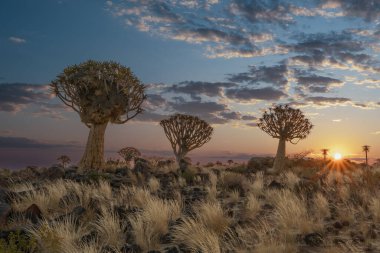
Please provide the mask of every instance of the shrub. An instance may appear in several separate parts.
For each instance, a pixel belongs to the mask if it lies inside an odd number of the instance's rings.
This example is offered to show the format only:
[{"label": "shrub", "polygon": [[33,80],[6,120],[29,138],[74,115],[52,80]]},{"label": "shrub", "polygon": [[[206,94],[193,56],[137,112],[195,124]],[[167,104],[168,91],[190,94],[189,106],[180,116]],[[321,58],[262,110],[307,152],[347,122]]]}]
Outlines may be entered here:
[{"label": "shrub", "polygon": [[11,232],[8,236],[7,240],[3,239],[0,239],[0,252],[3,253],[20,253],[29,252],[31,253],[36,251],[37,244],[35,239],[32,237],[30,237],[25,234],[20,232],[21,231],[17,231],[15,232]]}]

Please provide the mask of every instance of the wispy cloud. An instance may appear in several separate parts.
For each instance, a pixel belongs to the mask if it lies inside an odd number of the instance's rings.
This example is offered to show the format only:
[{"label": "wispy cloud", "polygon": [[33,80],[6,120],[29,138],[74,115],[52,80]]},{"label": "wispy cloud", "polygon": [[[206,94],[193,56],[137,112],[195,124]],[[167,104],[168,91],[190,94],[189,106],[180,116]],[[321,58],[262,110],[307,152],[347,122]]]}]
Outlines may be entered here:
[{"label": "wispy cloud", "polygon": [[26,40],[20,37],[16,37],[12,36],[8,38],[10,42],[17,44],[21,44],[26,43]]}]

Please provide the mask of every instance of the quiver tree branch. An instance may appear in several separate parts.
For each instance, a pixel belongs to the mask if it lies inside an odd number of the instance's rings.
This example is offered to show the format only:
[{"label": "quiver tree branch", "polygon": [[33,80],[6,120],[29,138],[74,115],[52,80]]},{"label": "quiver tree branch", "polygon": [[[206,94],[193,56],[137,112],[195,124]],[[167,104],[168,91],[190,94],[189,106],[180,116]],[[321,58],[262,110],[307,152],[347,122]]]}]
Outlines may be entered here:
[{"label": "quiver tree branch", "polygon": [[181,160],[185,157],[187,153],[193,150],[202,146],[206,143],[211,140],[213,129],[208,123],[194,116],[180,114],[176,114],[167,119],[165,119],[160,122],[161,127],[162,126],[175,154],[178,165]]},{"label": "quiver tree branch", "polygon": [[309,135],[311,130],[313,126],[309,120],[305,117],[301,110],[292,108],[287,105],[277,105],[264,112],[263,116],[259,120],[258,127],[269,135],[275,138],[279,139],[279,144],[276,157],[274,164],[274,169],[279,170],[284,169],[285,153],[285,145],[287,141],[293,144],[297,144],[299,140],[305,139]]},{"label": "quiver tree branch", "polygon": [[62,100],[64,104],[68,106],[78,113],[83,123],[90,128],[90,132],[84,155],[79,165],[83,168],[101,168],[104,163],[104,134],[108,123],[122,124],[135,117],[143,111],[141,107],[146,97],[143,86],[137,77],[136,78],[130,69],[114,62],[99,62],[91,60],[80,64],[69,66],[63,70],[51,84],[52,93]]}]

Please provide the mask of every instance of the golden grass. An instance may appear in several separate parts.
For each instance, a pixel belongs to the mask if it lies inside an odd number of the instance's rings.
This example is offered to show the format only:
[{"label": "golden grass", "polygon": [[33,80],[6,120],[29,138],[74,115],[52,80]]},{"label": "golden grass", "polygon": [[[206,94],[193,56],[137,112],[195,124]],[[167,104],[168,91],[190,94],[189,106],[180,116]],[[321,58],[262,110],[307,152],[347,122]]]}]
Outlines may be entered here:
[{"label": "golden grass", "polygon": [[64,252],[64,248],[75,248],[78,243],[79,243],[81,238],[88,232],[88,227],[79,225],[76,224],[76,220],[69,216],[64,219],[60,221],[51,221],[43,220],[39,227],[33,227],[29,228],[29,231],[36,240],[40,247],[42,253],[48,253],[59,253]]},{"label": "golden grass", "polygon": [[150,178],[148,182],[148,186],[150,190],[150,192],[155,193],[160,189],[160,182],[157,178],[153,177],[151,178]]},{"label": "golden grass", "polygon": [[214,232],[209,230],[204,224],[204,223],[192,218],[184,218],[182,223],[176,226],[174,229],[173,238],[174,236],[174,243],[179,244],[183,244],[187,246],[193,253],[197,252],[220,253],[221,251],[218,235]]},{"label": "golden grass", "polygon": [[224,213],[224,212],[219,202],[202,202],[194,209],[196,209],[197,217],[204,225],[207,228],[211,231],[218,235],[221,235],[226,232],[228,228],[231,221],[230,220]]},{"label": "golden grass", "polygon": [[133,230],[132,232],[134,236],[136,243],[145,251],[156,250],[160,250],[160,238],[169,232],[169,228],[168,225],[170,221],[178,219],[181,215],[181,208],[180,204],[176,201],[167,201],[153,197],[150,197],[146,202],[143,208],[142,212],[137,213],[137,214],[129,219]]},{"label": "golden grass", "polygon": [[98,231],[98,239],[101,244],[110,246],[116,249],[120,249],[125,243],[126,236],[124,232],[126,225],[125,221],[122,221],[112,210],[103,209],[101,214],[96,221],[92,224],[94,228]]}]

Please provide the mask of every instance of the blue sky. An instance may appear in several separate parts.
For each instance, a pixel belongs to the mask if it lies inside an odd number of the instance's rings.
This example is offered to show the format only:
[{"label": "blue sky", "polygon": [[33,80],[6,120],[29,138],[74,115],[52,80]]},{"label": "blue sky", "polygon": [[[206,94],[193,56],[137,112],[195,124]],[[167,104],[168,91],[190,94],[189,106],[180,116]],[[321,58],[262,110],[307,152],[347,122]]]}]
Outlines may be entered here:
[{"label": "blue sky", "polygon": [[55,162],[55,157],[63,153],[70,154],[76,161],[80,156],[89,131],[79,122],[79,117],[50,95],[46,85],[67,66],[89,60],[113,60],[131,68],[147,87],[148,100],[145,105],[146,113],[122,126],[110,126],[107,130],[106,140],[107,156],[115,156],[117,150],[125,146],[135,146],[147,154],[170,155],[169,144],[157,122],[171,114],[178,112],[196,115],[213,124],[215,131],[212,141],[191,155],[196,159],[227,159],[231,157],[245,159],[254,154],[274,154],[278,142],[254,127],[263,110],[276,103],[288,103],[303,110],[315,126],[309,138],[294,146],[289,144],[289,153],[311,150],[316,154],[325,147],[353,158],[362,158],[361,145],[371,145],[371,158],[380,157],[380,148],[376,146],[380,137],[379,100],[380,1],[338,0],[279,1],[271,0],[219,0],[115,1],[65,0],[3,0],[0,5],[0,52],[0,150],[0,166],[18,167],[30,164],[44,165]]}]

